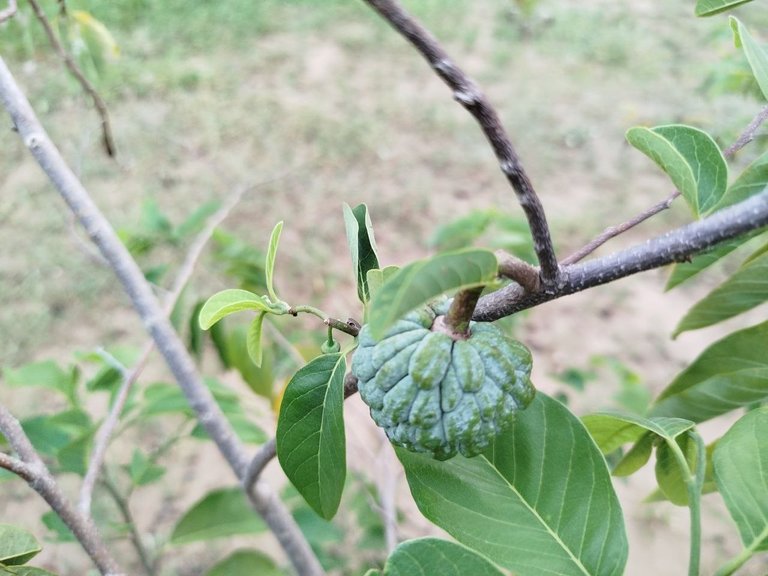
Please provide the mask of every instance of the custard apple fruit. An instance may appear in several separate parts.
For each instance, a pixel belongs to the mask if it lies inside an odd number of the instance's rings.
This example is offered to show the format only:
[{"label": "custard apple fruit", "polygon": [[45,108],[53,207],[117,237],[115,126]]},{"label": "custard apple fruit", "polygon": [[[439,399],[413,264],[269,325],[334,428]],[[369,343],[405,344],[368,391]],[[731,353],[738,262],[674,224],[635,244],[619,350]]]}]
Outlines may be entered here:
[{"label": "custard apple fruit", "polygon": [[469,457],[482,453],[498,434],[513,421],[516,413],[529,405],[536,393],[530,379],[532,359],[527,347],[505,335],[493,324],[470,322],[469,338],[455,340],[445,332],[431,330],[436,318],[447,311],[447,302],[442,302],[414,310],[395,323],[381,341],[373,340],[367,325],[363,327],[358,336],[358,348],[354,355],[351,370],[358,379],[358,388],[362,399],[370,408],[371,416],[378,426],[382,427],[393,444],[418,452],[428,453],[442,461],[459,453]]}]

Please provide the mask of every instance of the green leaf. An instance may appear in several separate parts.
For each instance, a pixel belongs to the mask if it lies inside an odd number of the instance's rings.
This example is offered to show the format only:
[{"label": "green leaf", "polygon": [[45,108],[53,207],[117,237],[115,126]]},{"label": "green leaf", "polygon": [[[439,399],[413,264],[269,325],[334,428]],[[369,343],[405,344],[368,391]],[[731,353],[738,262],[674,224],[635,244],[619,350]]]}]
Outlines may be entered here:
[{"label": "green leaf", "polygon": [[604,459],[579,420],[563,406],[539,392],[532,404],[518,416],[513,425],[499,436],[486,454],[470,459],[459,457],[443,462],[398,448],[397,455],[404,465],[410,489],[419,508],[424,515],[459,541],[520,576],[546,574],[621,575],[627,556],[627,542],[622,514]]},{"label": "green leaf", "polygon": [[729,187],[727,192],[715,209],[718,210],[734,205],[763,191],[768,185],[768,151],[766,151],[751,163],[735,180]]},{"label": "green leaf", "polygon": [[343,391],[346,363],[343,353],[321,355],[296,372],[286,388],[281,405],[276,435],[277,456],[283,469],[291,482],[312,508],[325,519],[331,519],[338,509],[346,476],[346,458],[343,413]]},{"label": "green leaf", "polygon": [[376,569],[369,569],[369,570],[365,572],[364,576],[382,576],[382,572]]},{"label": "green leaf", "polygon": [[0,564],[0,576],[56,576],[56,575],[46,570],[40,568],[27,566],[15,566],[12,568]]},{"label": "green leaf", "polygon": [[387,560],[384,570],[384,576],[413,576],[419,574],[438,574],[442,576],[503,576],[503,573],[484,557],[463,545],[436,538],[426,537],[406,541],[399,544],[393,551]]},{"label": "green leaf", "polygon": [[220,207],[220,202],[216,201],[209,201],[199,206],[180,224],[176,227],[173,233],[176,238],[180,240],[192,235],[200,232],[203,228],[208,218],[218,211]]},{"label": "green leaf", "polygon": [[278,246],[283,225],[283,221],[279,221],[275,226],[271,234],[266,258],[265,269],[266,281],[268,293],[273,302],[277,302],[279,300],[274,289],[274,285],[273,281],[274,277],[274,270]]},{"label": "green leaf", "polygon": [[41,519],[43,523],[53,534],[46,535],[46,539],[52,539],[53,541],[65,543],[73,543],[78,541],[69,528],[58,515],[54,511],[50,510],[42,515]]},{"label": "green leaf", "polygon": [[272,399],[274,381],[273,364],[273,354],[270,348],[262,348],[262,357],[261,367],[255,364],[248,349],[248,336],[244,327],[238,326],[225,335],[222,343],[229,367],[235,368],[253,392],[268,399]]},{"label": "green leaf", "polygon": [[768,54],[756,41],[746,27],[737,19],[731,16],[729,19],[734,35],[736,46],[742,48],[749,63],[755,78],[765,98],[768,99]]},{"label": "green leaf", "polygon": [[373,298],[383,284],[393,276],[399,270],[399,266],[388,266],[383,269],[372,269],[368,271],[366,275],[370,298]]},{"label": "green leaf", "polygon": [[44,455],[51,456],[56,456],[60,450],[69,445],[72,441],[86,433],[91,426],[90,418],[84,411],[75,409],[61,412],[56,414],[31,417],[22,421],[22,427],[35,448]]},{"label": "green leaf", "polygon": [[738,527],[741,538],[746,550],[751,552],[768,550],[768,489],[766,472],[768,468],[768,406],[763,406],[749,412],[740,418],[717,443],[713,456],[715,480],[730,513]]},{"label": "green leaf", "polygon": [[478,249],[467,249],[440,254],[430,258],[413,262],[402,268],[382,286],[371,303],[369,314],[369,324],[373,337],[379,339],[383,337],[389,327],[398,319],[415,308],[448,291],[472,288],[487,285],[497,277],[498,265],[494,252]]},{"label": "green leaf", "polygon": [[437,227],[429,240],[429,245],[439,251],[455,250],[468,247],[484,233],[496,216],[496,210],[473,210],[469,214]]},{"label": "green leaf", "polygon": [[688,203],[696,217],[708,214],[718,203],[726,191],[728,175],[727,165],[717,145],[709,135],[698,129],[683,125],[669,125],[652,128],[638,127],[632,128],[627,132],[626,137],[629,143],[652,159],[671,179]]},{"label": "green leaf", "polygon": [[685,331],[706,327],[720,322],[749,310],[768,300],[768,254],[764,254],[743,266],[728,279],[691,308],[672,333],[674,337]]},{"label": "green leaf", "polygon": [[207,330],[214,324],[223,318],[238,311],[250,310],[254,310],[262,312],[269,312],[273,310],[268,299],[264,296],[259,296],[249,291],[237,289],[228,289],[219,292],[210,297],[205,303],[199,313],[199,322],[202,329]]},{"label": "green leaf", "polygon": [[272,559],[261,552],[256,550],[243,550],[236,550],[226,558],[218,563],[207,572],[206,576],[283,576],[286,574],[277,567]]},{"label": "green leaf", "polygon": [[638,439],[629,451],[628,451],[614,467],[611,474],[618,477],[630,476],[643,467],[649,460],[652,453],[656,436],[651,433],[646,433]]},{"label": "green leaf", "polygon": [[695,12],[696,16],[703,17],[712,16],[737,7],[752,1],[753,0],[698,0],[696,6]]},{"label": "green leaf", "polygon": [[175,525],[170,540],[172,544],[179,545],[199,541],[203,541],[243,534],[251,534],[260,533],[266,531],[266,526],[249,504],[242,489],[238,487],[211,491],[189,509]]},{"label": "green leaf", "polygon": [[688,465],[688,470],[682,470],[668,442],[660,443],[656,450],[656,460],[655,473],[658,485],[665,498],[677,506],[688,506],[689,502],[688,491],[686,484],[686,478],[691,471],[697,468],[696,442],[687,434],[681,434],[671,441],[676,442],[683,454]]},{"label": "green leaf", "polygon": [[262,364],[262,355],[263,357],[261,342],[262,331],[263,323],[266,312],[259,312],[256,317],[251,323],[247,334],[246,343],[248,354],[256,367],[260,368]]},{"label": "green leaf", "polygon": [[33,535],[25,530],[15,526],[4,524],[0,524],[0,563],[14,566],[24,564],[41,551],[41,547]]},{"label": "green leaf", "polygon": [[371,297],[367,282],[367,271],[374,269],[378,269],[379,265],[372,225],[366,204],[361,204],[352,209],[348,204],[344,203],[343,208],[344,219],[347,238],[357,282],[358,297],[363,303],[367,303]]},{"label": "green leaf", "polygon": [[647,432],[651,432],[665,440],[672,440],[684,432],[694,427],[694,422],[679,418],[665,417],[654,417],[648,418],[632,414],[606,411],[584,416],[582,420],[587,429],[598,446],[604,454],[611,453],[627,442],[633,442],[637,440]]},{"label": "green leaf", "polygon": [[96,429],[94,428],[87,431],[83,434],[75,438],[60,449],[57,454],[58,459],[61,471],[73,473],[81,476],[85,475]]},{"label": "green leaf", "polygon": [[74,367],[67,370],[62,368],[52,360],[48,360],[24,365],[16,369],[3,369],[3,379],[8,385],[21,386],[39,386],[53,389],[61,393],[73,403],[75,399],[75,390],[78,378],[78,372]]},{"label": "green leaf", "polygon": [[134,449],[131,461],[128,470],[132,483],[136,486],[142,486],[150,484],[154,482],[163,476],[166,470],[162,467],[157,465],[148,458],[139,449]]},{"label": "green leaf", "polygon": [[[263,429],[253,422],[242,412],[242,407],[237,410],[223,410],[226,418],[241,441],[250,444],[263,444],[268,438]],[[211,439],[204,427],[198,423],[189,435],[198,439]]]},{"label": "green leaf", "polygon": [[768,340],[768,321],[755,326],[735,332],[716,342],[709,347],[681,373],[674,380],[659,396],[649,412],[653,416],[676,416],[696,422],[704,421],[768,397],[768,356],[765,351]]}]

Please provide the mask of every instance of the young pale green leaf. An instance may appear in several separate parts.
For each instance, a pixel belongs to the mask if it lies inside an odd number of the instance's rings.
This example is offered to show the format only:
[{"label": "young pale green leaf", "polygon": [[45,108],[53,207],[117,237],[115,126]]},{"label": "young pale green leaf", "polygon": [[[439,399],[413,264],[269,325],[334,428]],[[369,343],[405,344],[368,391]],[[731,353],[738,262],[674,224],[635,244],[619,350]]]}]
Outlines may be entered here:
[{"label": "young pale green leaf", "polygon": [[737,47],[742,48],[749,63],[753,74],[765,98],[768,99],[768,54],[752,36],[748,29],[739,20],[734,17],[730,17],[730,21]]},{"label": "young pale green leaf", "polygon": [[364,576],[382,576],[382,572],[376,569],[369,569],[369,570],[365,572]]},{"label": "young pale green leaf", "polygon": [[261,342],[263,323],[266,312],[259,312],[250,325],[247,334],[246,342],[248,354],[255,366],[260,368],[262,364],[262,360],[263,352]]},{"label": "young pale green leaf", "polygon": [[768,489],[766,472],[768,468],[768,406],[762,406],[743,415],[718,442],[713,455],[715,481],[730,513],[737,525],[746,550],[750,552],[768,550]]},{"label": "young pale green leaf", "polygon": [[162,477],[166,470],[162,467],[157,465],[138,449],[135,449],[130,463],[127,467],[132,483],[136,486],[142,486],[150,484]]},{"label": "young pale green leaf", "polygon": [[366,275],[370,298],[372,299],[384,283],[390,278],[399,270],[399,266],[388,266],[383,269],[372,269],[368,271]]},{"label": "young pale green leaf", "polygon": [[429,243],[431,247],[439,251],[455,250],[468,247],[483,234],[496,217],[497,211],[493,209],[474,210],[468,214],[438,227],[431,236]]},{"label": "young pale green leaf", "polygon": [[383,337],[389,327],[398,319],[415,308],[448,291],[483,286],[492,282],[497,277],[498,265],[495,253],[477,248],[439,254],[430,258],[414,262],[402,268],[381,287],[371,302],[368,320],[373,337],[379,339]]},{"label": "young pale green leaf", "polygon": [[232,488],[215,490],[210,492],[192,506],[175,525],[170,540],[171,544],[180,545],[200,541],[205,541],[242,534],[251,534],[260,533],[266,530],[266,526],[249,505],[242,488]]},{"label": "young pale green leaf", "polygon": [[24,564],[41,551],[41,547],[33,535],[25,530],[15,526],[4,524],[0,524],[0,563],[14,566]]},{"label": "young pale green leaf", "polygon": [[752,1],[753,0],[697,0],[695,11],[696,16],[703,17],[712,16],[737,7]]},{"label": "young pale green leaf", "polygon": [[438,574],[442,576],[503,576],[502,572],[484,557],[466,546],[445,540],[429,537],[425,537],[406,541],[399,544],[390,555],[384,568],[384,576],[411,576],[419,574]]},{"label": "young pale green leaf", "polygon": [[281,570],[277,567],[272,559],[261,552],[256,550],[246,550],[244,549],[235,551],[223,560],[219,562],[208,571],[205,576],[285,576],[286,573]]},{"label": "young pale green leaf", "polygon": [[681,373],[674,380],[659,396],[649,412],[653,416],[675,416],[698,422],[710,419],[740,407],[768,398],[768,356],[765,351],[768,340],[768,321],[755,326],[735,332],[716,342],[709,347]]},{"label": "young pale green leaf", "polygon": [[271,234],[265,264],[265,269],[266,281],[268,293],[273,302],[277,302],[279,300],[274,289],[273,278],[274,280],[274,270],[278,246],[283,225],[283,221],[279,221],[275,226]]},{"label": "young pale green leaf", "polygon": [[289,479],[310,506],[321,516],[326,519],[332,518],[338,509],[346,476],[346,457],[343,415],[343,392],[346,363],[344,354],[339,353],[321,355],[296,372],[287,386],[281,404],[276,435],[277,456],[282,467]]},{"label": "young pale green leaf", "polygon": [[273,310],[270,304],[266,297],[257,295],[249,291],[237,289],[228,289],[219,292],[210,297],[205,303],[199,313],[199,323],[202,329],[206,330],[223,318],[236,312],[247,310],[253,310],[261,312],[269,312]]},{"label": "young pale green leaf", "polygon": [[768,301],[768,254],[763,254],[743,266],[728,279],[692,307],[674,330],[673,338],[685,331],[702,328],[715,324],[742,313]]},{"label": "young pale green leaf", "polygon": [[10,567],[0,564],[0,576],[56,576],[56,575],[46,570],[40,568],[28,566],[18,566]]},{"label": "young pale green leaf", "polygon": [[622,574],[627,557],[627,542],[622,514],[604,459],[580,421],[558,402],[539,392],[534,401],[494,443],[484,455],[469,459],[460,456],[444,462],[398,448],[397,454],[404,466],[411,491],[419,508],[424,515],[459,541],[487,557],[493,562],[521,576],[547,574],[617,576]]},{"label": "young pale green leaf", "polygon": [[626,135],[628,142],[649,157],[667,174],[686,200],[696,217],[705,215],[712,211],[726,192],[728,174],[726,162],[718,146],[708,134],[696,128],[684,125],[667,125],[653,128],[637,127],[630,129]]},{"label": "young pale green leaf", "polygon": [[371,298],[367,277],[367,271],[379,268],[379,264],[373,230],[368,209],[364,203],[352,208],[344,202],[343,209],[346,233],[354,270],[357,281],[358,296],[363,303],[367,303]]}]

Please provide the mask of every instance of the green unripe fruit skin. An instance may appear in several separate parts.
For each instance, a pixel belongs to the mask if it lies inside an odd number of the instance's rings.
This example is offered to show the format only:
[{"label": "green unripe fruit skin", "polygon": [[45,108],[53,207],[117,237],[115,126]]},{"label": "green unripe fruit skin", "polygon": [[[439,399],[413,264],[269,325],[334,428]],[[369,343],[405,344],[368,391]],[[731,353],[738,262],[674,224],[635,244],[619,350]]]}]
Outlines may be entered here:
[{"label": "green unripe fruit skin", "polygon": [[396,322],[381,341],[374,341],[365,325],[361,330],[351,368],[357,379],[361,398],[370,408],[372,418],[386,433],[392,443],[417,452],[425,452],[440,460],[447,459],[459,453],[468,457],[482,453],[499,433],[512,423],[517,412],[528,406],[536,393],[530,379],[532,362],[530,353],[526,347],[505,335],[493,325],[471,322],[467,340],[455,340],[445,333],[430,330],[438,314],[445,314],[447,307],[444,302],[418,309]]}]

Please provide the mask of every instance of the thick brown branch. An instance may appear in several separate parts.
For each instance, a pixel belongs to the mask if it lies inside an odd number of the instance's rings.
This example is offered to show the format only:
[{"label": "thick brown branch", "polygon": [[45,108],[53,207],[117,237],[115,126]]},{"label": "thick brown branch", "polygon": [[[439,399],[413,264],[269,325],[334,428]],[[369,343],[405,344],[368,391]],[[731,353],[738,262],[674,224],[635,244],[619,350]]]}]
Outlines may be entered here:
[{"label": "thick brown branch", "polygon": [[396,30],[408,40],[425,58],[439,77],[452,89],[454,98],[475,117],[492,147],[502,170],[515,191],[528,221],[541,270],[543,284],[548,285],[556,283],[559,270],[544,209],[495,110],[479,88],[452,60],[429,31],[409,15],[404,10],[395,0],[364,0],[373,8]]},{"label": "thick brown branch", "polygon": [[722,242],[768,226],[768,190],[731,207],[719,211],[705,219],[697,221],[647,241],[642,244],[606,256],[581,263],[563,267],[561,281],[554,291],[541,290],[527,294],[517,285],[511,285],[482,298],[475,311],[474,321],[492,321],[551,300],[616,280],[640,272],[686,260],[699,253],[707,250]]},{"label": "thick brown branch", "polygon": [[534,292],[540,288],[540,282],[539,273],[537,269],[526,262],[502,250],[497,250],[496,254],[498,262],[498,270],[499,276],[507,278],[514,281],[518,284],[527,292]]},{"label": "thick brown branch", "polygon": [[4,10],[0,11],[0,24],[12,18],[16,14],[17,10],[17,0],[8,0],[7,6]]},{"label": "thick brown branch", "polygon": [[[168,320],[139,267],[88,193],[69,167],[39,122],[26,98],[22,93],[2,58],[0,58],[0,100],[8,111],[21,138],[55,187],[110,265],[165,360],[196,416],[241,482],[248,469],[248,457],[230,425],[197,370],[193,360]],[[312,576],[323,574],[322,568],[296,523],[269,486],[260,481],[248,495],[253,506],[262,516],[283,547],[298,574]]]},{"label": "thick brown branch", "polygon": [[101,119],[103,145],[107,154],[113,158],[116,154],[116,148],[110,122],[108,110],[106,104],[94,86],[85,76],[71,56],[60,42],[47,17],[37,0],[28,0],[36,16],[41,23],[52,46],[70,72],[80,84],[83,89],[91,98]]},{"label": "thick brown branch", "polygon": [[484,287],[482,287],[458,291],[452,301],[447,314],[443,317],[438,317],[433,328],[446,333],[455,340],[469,338],[469,331],[470,321],[477,303],[483,291]]}]

